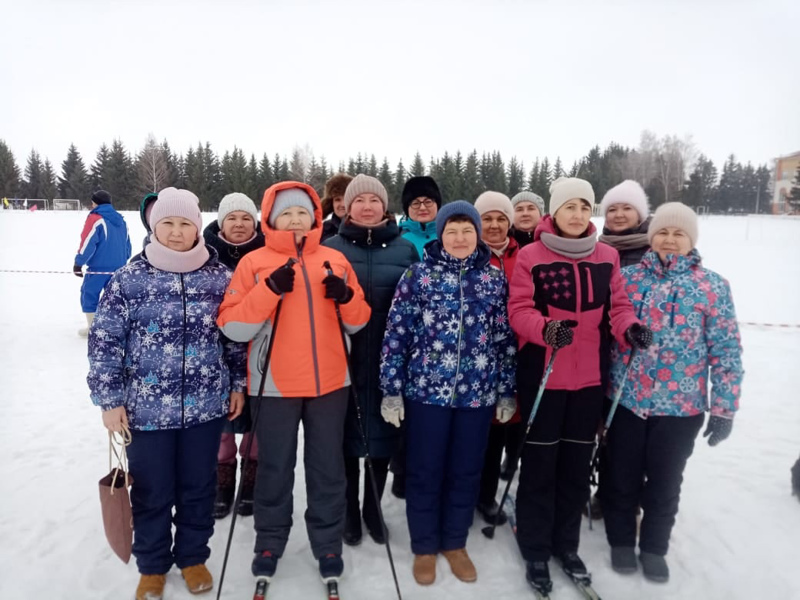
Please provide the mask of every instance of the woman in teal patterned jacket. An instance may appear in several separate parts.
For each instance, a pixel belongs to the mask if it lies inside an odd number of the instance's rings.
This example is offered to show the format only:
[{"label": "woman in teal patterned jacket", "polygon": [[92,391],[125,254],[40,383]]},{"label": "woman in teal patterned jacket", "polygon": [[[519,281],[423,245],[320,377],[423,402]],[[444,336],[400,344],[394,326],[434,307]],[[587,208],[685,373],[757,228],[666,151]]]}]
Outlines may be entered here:
[{"label": "woman in teal patterned jacket", "polygon": [[[740,338],[729,282],[716,273],[703,267],[695,246],[698,235],[697,218],[691,208],[679,203],[667,203],[658,208],[647,232],[652,249],[639,264],[622,269],[628,293],[640,320],[653,331],[653,345],[635,357],[629,376],[625,374],[630,348],[613,347],[610,396],[623,385],[620,405],[608,434],[608,472],[601,499],[613,569],[624,574],[636,571],[637,508],[644,510],[639,536],[640,560],[646,578],[660,582],[668,581],[669,571],[665,557],[678,508],[683,471],[707,412],[711,413],[705,433],[712,447],[728,437],[739,402],[743,375]],[[712,385],[709,405],[708,382]]]}]

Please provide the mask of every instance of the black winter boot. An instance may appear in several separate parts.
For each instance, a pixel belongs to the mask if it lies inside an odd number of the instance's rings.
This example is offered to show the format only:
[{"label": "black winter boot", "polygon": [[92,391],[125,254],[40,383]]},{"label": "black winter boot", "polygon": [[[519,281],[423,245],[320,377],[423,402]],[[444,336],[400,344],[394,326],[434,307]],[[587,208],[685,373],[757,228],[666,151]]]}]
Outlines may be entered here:
[{"label": "black winter boot", "polygon": [[238,515],[243,516],[252,516],[254,511],[254,489],[258,465],[257,460],[247,460],[246,469],[243,461],[242,466],[242,495],[237,510]]},{"label": "black winter boot", "polygon": [[500,509],[498,503],[494,500],[489,504],[478,503],[476,509],[487,524],[494,524],[496,518],[497,525],[504,525],[507,521],[507,517],[504,511]]},{"label": "black winter boot", "polygon": [[230,512],[235,496],[236,474],[236,461],[230,464],[218,464],[217,469],[217,480],[216,493],[213,510],[213,518],[218,519],[225,518]]},{"label": "black winter boot", "polygon": [[526,578],[529,584],[535,589],[546,595],[552,591],[553,584],[550,575],[547,561],[532,561],[526,563]]}]

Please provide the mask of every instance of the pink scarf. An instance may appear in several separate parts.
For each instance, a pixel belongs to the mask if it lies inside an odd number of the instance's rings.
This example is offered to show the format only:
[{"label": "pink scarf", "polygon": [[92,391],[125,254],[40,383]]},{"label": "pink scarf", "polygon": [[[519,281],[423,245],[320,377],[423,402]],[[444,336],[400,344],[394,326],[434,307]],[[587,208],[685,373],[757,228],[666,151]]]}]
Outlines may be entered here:
[{"label": "pink scarf", "polygon": [[150,237],[150,242],[145,249],[145,255],[149,263],[162,271],[177,273],[186,273],[194,271],[202,267],[207,261],[210,255],[202,239],[190,250],[179,252],[171,249],[161,244],[153,233]]}]

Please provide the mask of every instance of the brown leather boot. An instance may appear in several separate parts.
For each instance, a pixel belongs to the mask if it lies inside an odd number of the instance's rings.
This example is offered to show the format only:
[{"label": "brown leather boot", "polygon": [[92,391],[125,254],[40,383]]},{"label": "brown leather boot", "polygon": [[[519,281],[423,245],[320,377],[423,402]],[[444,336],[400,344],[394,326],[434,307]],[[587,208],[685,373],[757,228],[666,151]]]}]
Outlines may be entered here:
[{"label": "brown leather boot", "polygon": [[185,580],[188,590],[193,594],[197,594],[209,591],[213,588],[213,580],[212,576],[204,564],[199,564],[181,569],[182,574]]},{"label": "brown leather boot", "polygon": [[430,585],[435,581],[436,573],[436,554],[426,554],[424,555],[414,555],[413,574],[417,583],[421,585]]},{"label": "brown leather boot", "polygon": [[458,579],[464,582],[475,582],[477,579],[477,573],[474,565],[467,553],[465,548],[446,551],[441,552],[449,562],[452,572]]},{"label": "brown leather boot", "polygon": [[148,575],[142,574],[136,591],[136,600],[162,600],[166,579],[166,575]]}]

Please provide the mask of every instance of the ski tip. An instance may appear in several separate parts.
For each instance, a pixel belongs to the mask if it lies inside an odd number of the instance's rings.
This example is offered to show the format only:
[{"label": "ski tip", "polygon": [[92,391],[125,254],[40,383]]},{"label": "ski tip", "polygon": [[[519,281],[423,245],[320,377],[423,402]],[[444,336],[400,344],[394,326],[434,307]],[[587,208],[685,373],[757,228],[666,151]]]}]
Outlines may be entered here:
[{"label": "ski tip", "polygon": [[323,580],[326,584],[328,589],[328,600],[339,600],[340,598],[338,590],[338,577],[333,577],[331,578],[327,578]]},{"label": "ski tip", "polygon": [[270,581],[269,577],[258,576],[256,579],[256,586],[255,591],[253,596],[253,600],[266,600],[266,597]]}]

